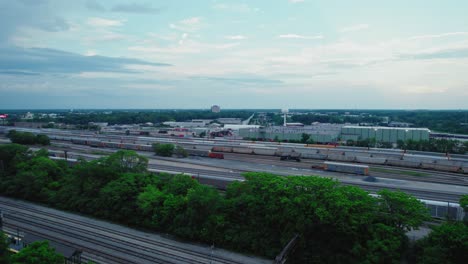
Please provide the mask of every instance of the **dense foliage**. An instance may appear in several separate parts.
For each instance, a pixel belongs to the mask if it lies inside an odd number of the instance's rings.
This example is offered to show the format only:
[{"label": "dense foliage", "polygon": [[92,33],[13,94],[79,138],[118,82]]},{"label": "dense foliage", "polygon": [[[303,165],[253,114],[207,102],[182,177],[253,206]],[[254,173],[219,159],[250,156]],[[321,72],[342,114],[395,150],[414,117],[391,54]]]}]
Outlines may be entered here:
[{"label": "dense foliage", "polygon": [[55,252],[55,249],[50,247],[48,241],[41,241],[39,242],[35,242],[22,249],[20,252],[11,256],[11,263],[14,264],[64,264],[64,257],[61,255]]},{"label": "dense foliage", "polygon": [[418,242],[417,246],[419,250],[418,254],[418,262],[426,264],[437,264],[441,263],[452,264],[462,264],[467,262],[468,258],[468,225],[465,223],[447,222],[433,228],[432,232],[425,238]]},{"label": "dense foliage", "polygon": [[154,151],[156,155],[167,157],[171,157],[174,153],[175,147],[173,144],[166,144],[158,143],[154,143],[152,146]]},{"label": "dense foliage", "polygon": [[14,130],[10,130],[7,135],[8,138],[14,143],[26,145],[32,145],[36,144],[45,145],[50,145],[50,140],[48,136],[44,135],[34,135],[33,133],[27,132],[19,132]]},{"label": "dense foliage", "polygon": [[10,263],[10,254],[8,250],[8,245],[7,238],[1,230],[0,231],[0,264],[6,264]]},{"label": "dense foliage", "polygon": [[467,195],[463,195],[460,200],[460,206],[463,208],[466,213],[468,213],[468,193]]},{"label": "dense foliage", "polygon": [[360,188],[342,185],[333,180],[319,177],[284,177],[263,173],[249,173],[245,175],[246,181],[232,183],[223,196],[214,188],[202,185],[188,176],[153,175],[146,172],[147,160],[131,151],[120,151],[108,157],[89,162],[82,161],[70,169],[64,162],[50,161],[42,152],[31,154],[16,145],[0,146],[0,157],[4,157],[8,172],[2,174],[0,181],[0,193],[50,205],[56,207],[92,215],[126,224],[174,234],[179,237],[274,258],[295,234],[301,235],[292,261],[298,263],[399,263],[407,244],[405,231],[419,226],[428,216],[427,211],[422,203],[402,192],[381,191],[379,198],[374,198]]}]

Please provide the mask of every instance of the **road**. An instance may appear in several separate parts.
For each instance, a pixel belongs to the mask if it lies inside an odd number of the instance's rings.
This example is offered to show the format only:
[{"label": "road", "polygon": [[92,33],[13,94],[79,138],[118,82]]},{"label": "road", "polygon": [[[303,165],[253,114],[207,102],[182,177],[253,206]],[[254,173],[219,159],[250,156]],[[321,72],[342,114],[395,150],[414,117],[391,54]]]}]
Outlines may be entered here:
[{"label": "road", "polygon": [[4,228],[15,231],[17,227],[21,232],[32,233],[63,244],[82,249],[84,258],[98,261],[102,263],[136,263],[140,264],[151,263],[187,263],[206,264],[210,263],[223,264],[233,264],[250,263],[255,264],[272,263],[268,260],[246,256],[216,248],[212,250],[210,246],[206,245],[184,243],[153,233],[146,233],[133,229],[90,218],[68,213],[21,201],[0,197],[0,208],[4,213]]},{"label": "road", "polygon": [[253,114],[247,119],[243,121],[242,120],[242,125],[248,125],[251,119],[254,117],[255,113]]}]

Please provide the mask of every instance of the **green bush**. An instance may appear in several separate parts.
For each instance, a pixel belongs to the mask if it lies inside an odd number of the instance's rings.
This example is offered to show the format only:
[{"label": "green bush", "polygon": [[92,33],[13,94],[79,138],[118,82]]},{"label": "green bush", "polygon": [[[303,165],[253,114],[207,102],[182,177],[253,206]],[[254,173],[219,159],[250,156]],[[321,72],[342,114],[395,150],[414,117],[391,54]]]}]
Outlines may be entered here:
[{"label": "green bush", "polygon": [[167,157],[171,157],[174,153],[175,146],[172,144],[165,144],[155,143],[157,144],[153,144],[153,148],[156,155]]}]

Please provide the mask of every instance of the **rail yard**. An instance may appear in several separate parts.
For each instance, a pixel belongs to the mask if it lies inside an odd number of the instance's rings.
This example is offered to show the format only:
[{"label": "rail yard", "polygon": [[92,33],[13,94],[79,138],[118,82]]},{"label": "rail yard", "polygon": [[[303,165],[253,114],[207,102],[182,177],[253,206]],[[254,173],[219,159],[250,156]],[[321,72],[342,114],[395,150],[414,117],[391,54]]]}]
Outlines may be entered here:
[{"label": "rail yard", "polygon": [[[455,155],[449,156],[436,153],[431,153],[363,148],[355,148],[267,142],[256,142],[241,140],[209,140],[196,138],[144,137],[43,129],[19,129],[17,130],[47,135],[53,142],[47,148],[52,159],[66,159],[71,165],[80,158],[92,160],[122,149],[130,149],[149,158],[148,170],[157,173],[186,174],[204,184],[211,185],[221,190],[225,190],[226,186],[233,181],[244,181],[242,173],[250,171],[267,172],[285,176],[304,175],[315,175],[334,178],[346,185],[357,186],[371,193],[375,193],[382,189],[401,190],[418,198],[430,208],[431,216],[437,218],[448,218],[461,220],[467,217],[458,203],[460,197],[468,192],[468,157],[464,155]],[[6,226],[12,230],[19,227],[26,231],[46,235],[51,239],[82,248],[86,253],[83,257],[101,263],[205,263],[210,256],[213,263],[263,263],[247,260],[240,262],[209,255],[206,248],[189,250],[159,242],[143,237],[78,220],[70,216],[55,216],[41,209],[1,198],[0,205],[7,210]],[[191,155],[187,158],[170,158],[155,156],[152,147],[153,143],[170,143],[182,147]],[[65,240],[66,236],[73,237],[73,241]],[[2,139],[2,143],[8,143],[7,139]],[[8,130],[4,129],[1,133],[5,134]],[[91,246],[98,243],[99,247]]]},{"label": "rail yard", "polygon": [[84,250],[83,260],[90,260],[102,263],[203,263],[235,264],[240,263],[271,263],[262,259],[244,256],[219,249],[212,252],[212,248],[178,242],[171,239],[96,220],[14,200],[0,197],[0,202],[4,215],[4,225],[11,234],[15,234],[16,230],[37,234],[55,241]]}]

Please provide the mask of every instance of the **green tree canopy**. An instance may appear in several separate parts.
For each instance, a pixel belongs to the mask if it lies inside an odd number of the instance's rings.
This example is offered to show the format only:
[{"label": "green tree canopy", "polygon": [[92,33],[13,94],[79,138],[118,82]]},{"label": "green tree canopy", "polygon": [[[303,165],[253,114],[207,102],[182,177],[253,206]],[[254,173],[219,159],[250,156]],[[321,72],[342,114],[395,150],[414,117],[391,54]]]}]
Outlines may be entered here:
[{"label": "green tree canopy", "polygon": [[13,264],[64,264],[64,257],[54,251],[56,250],[50,247],[48,241],[41,241],[39,242],[35,242],[22,249],[20,252],[12,256],[11,260]]},{"label": "green tree canopy", "polygon": [[155,143],[154,145],[153,143],[153,148],[156,154],[157,155],[167,157],[173,156],[175,147],[173,144],[165,144]]},{"label": "green tree canopy", "polygon": [[146,157],[139,155],[134,151],[124,150],[120,150],[115,153],[111,155],[104,159],[106,166],[109,166],[114,170],[120,173],[125,173],[129,172],[138,173],[142,173],[146,172],[148,163],[148,159]]},{"label": "green tree canopy", "polygon": [[441,263],[450,264],[462,264],[467,262],[468,256],[468,225],[458,222],[445,222],[439,226],[435,227],[429,235],[418,243],[420,248],[419,257],[419,263],[430,264],[437,264]]},{"label": "green tree canopy", "polygon": [[8,245],[7,238],[1,230],[0,231],[0,264],[9,264],[10,262],[10,253],[8,249]]},{"label": "green tree canopy", "polygon": [[468,195],[463,195],[460,199],[460,206],[464,209],[465,213],[468,213]]},{"label": "green tree canopy", "polygon": [[378,192],[379,197],[378,199],[380,215],[381,219],[390,226],[396,227],[403,232],[409,231],[413,229],[417,229],[423,222],[430,219],[429,211],[424,204],[409,194],[399,191],[382,190]]}]

